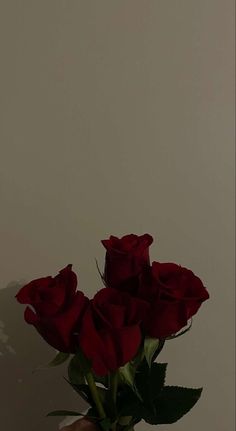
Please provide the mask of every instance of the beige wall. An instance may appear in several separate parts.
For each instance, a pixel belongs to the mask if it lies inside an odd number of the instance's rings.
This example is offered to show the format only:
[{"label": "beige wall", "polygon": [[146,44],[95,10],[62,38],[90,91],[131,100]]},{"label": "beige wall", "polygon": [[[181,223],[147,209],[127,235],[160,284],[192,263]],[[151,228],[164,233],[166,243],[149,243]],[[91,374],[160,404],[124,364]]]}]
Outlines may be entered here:
[{"label": "beige wall", "polygon": [[[94,262],[96,256],[102,266],[104,253],[99,241],[110,234],[141,233],[148,231],[157,239],[152,248],[152,260],[173,261],[189,267],[203,279],[211,294],[211,300],[206,303],[196,318],[191,333],[168,344],[160,359],[169,361],[169,383],[204,387],[202,399],[191,413],[172,426],[159,428],[164,431],[232,431],[234,403],[233,352],[234,273],[233,190],[234,159],[233,64],[233,30],[234,2],[230,0],[39,0],[0,0],[1,81],[0,174],[1,209],[0,214],[1,289],[0,294],[0,372],[1,390],[0,416],[5,431],[52,431],[58,421],[42,418],[47,411],[56,408],[75,408],[79,402],[60,377],[62,369],[31,375],[32,369],[50,359],[53,353],[22,319],[23,310],[14,300],[17,282],[55,273],[64,265],[71,262],[79,273],[80,288],[92,294],[100,285]],[[141,425],[139,429],[148,429],[148,425]]]}]

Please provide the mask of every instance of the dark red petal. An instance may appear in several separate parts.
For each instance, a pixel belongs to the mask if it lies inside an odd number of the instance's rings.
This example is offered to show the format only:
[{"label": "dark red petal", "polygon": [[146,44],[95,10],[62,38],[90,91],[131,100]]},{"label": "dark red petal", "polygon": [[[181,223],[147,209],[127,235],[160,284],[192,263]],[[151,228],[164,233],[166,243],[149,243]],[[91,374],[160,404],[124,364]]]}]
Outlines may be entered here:
[{"label": "dark red petal", "polygon": [[59,272],[59,274],[54,278],[55,282],[57,282],[64,285],[68,295],[74,296],[72,295],[75,293],[77,286],[77,275],[72,270],[72,264],[69,264]]},{"label": "dark red petal", "polygon": [[148,247],[149,246],[153,243],[153,237],[149,234],[145,233],[145,234],[141,236],[141,239],[145,241]]},{"label": "dark red petal", "polygon": [[153,240],[152,236],[148,234],[146,234],[139,236],[135,234],[127,234],[120,238],[116,237],[117,236],[112,236],[107,240],[103,240],[101,241],[104,246],[108,251],[112,251],[112,250],[117,253],[132,253],[133,250],[141,248],[145,248],[152,244]]},{"label": "dark red petal", "polygon": [[101,289],[94,295],[93,302],[95,304],[98,306],[102,306],[103,304],[107,302],[111,302],[115,300],[119,294],[116,289],[107,289],[106,287]]},{"label": "dark red petal", "polygon": [[126,322],[132,324],[140,323],[142,321],[147,317],[148,310],[150,309],[150,305],[148,302],[141,299],[135,298],[131,298],[129,302],[129,306],[127,309],[127,318]]},{"label": "dark red petal", "polygon": [[59,312],[63,307],[65,303],[66,297],[65,287],[63,285],[55,284],[46,289],[39,288],[37,291],[38,294],[34,301],[33,305],[38,315],[45,316],[53,316]]},{"label": "dark red petal", "polygon": [[188,318],[187,314],[187,310],[184,302],[173,301],[173,302],[161,301],[153,305],[152,309],[146,320],[144,325],[148,335],[152,337],[160,338],[164,338],[176,333],[185,326],[187,325]]},{"label": "dark red petal", "polygon": [[28,323],[32,323],[36,328],[42,337],[52,346],[59,351],[64,352],[74,353],[75,349],[75,338],[74,333],[79,330],[79,325],[86,307],[90,301],[86,298],[82,292],[78,292],[78,293],[75,297],[73,302],[69,308],[62,314],[56,317],[46,317],[46,316],[36,319],[33,315],[31,311],[27,311],[27,318]]},{"label": "dark red petal", "polygon": [[49,287],[50,286],[52,281],[52,276],[47,276],[49,277],[46,277],[34,280],[23,286],[17,294],[16,297],[19,303],[26,304],[34,305],[34,298],[33,300],[35,290],[40,286],[45,288],[45,289]]},{"label": "dark red petal", "polygon": [[130,234],[123,236],[120,241],[120,247],[122,250],[123,251],[128,253],[133,251],[133,249],[137,248],[139,245],[139,238],[137,235],[133,234]]},{"label": "dark red petal", "polygon": [[46,342],[50,344],[51,346],[60,351],[67,351],[65,347],[62,343],[61,341],[58,333],[54,331],[54,328],[51,328],[49,324],[45,325],[29,307],[27,307],[24,314],[26,322],[30,324],[34,325],[39,334],[44,338]]},{"label": "dark red petal", "polygon": [[187,314],[188,319],[197,313],[197,312],[202,304],[205,300],[209,299],[209,294],[205,288],[203,286],[203,290],[199,291],[198,293],[198,297],[187,298],[186,300],[186,304]]},{"label": "dark red petal", "polygon": [[26,307],[24,314],[25,321],[29,324],[31,324],[36,325],[38,322],[38,318],[37,316],[30,307]]},{"label": "dark red petal", "polygon": [[108,250],[113,248],[114,244],[115,243],[120,240],[118,238],[114,236],[110,236],[110,238],[109,239],[101,240],[101,242],[106,249]]},{"label": "dark red petal", "polygon": [[192,298],[200,299],[204,301],[208,299],[209,298],[209,294],[207,290],[204,286],[200,278],[191,273],[193,275],[186,281],[186,285],[187,283],[189,287],[187,290],[187,297]]},{"label": "dark red petal", "polygon": [[181,266],[171,262],[165,262],[163,263],[154,261],[152,264],[152,272],[155,278],[158,279],[167,279],[173,274],[178,274],[181,270]]},{"label": "dark red petal", "polygon": [[135,325],[133,326],[127,327],[120,329],[122,330],[117,331],[117,345],[119,346],[120,354],[119,359],[118,357],[119,362],[119,366],[123,366],[124,365],[128,362],[133,359],[137,352],[141,342],[142,337],[141,335],[141,331],[139,325]]},{"label": "dark red petal", "polygon": [[59,335],[61,339],[62,344],[67,348],[70,346],[72,337],[74,330],[79,331],[80,329],[79,325],[84,313],[87,306],[88,306],[89,302],[88,298],[84,296],[82,292],[78,291],[74,297],[73,300],[66,310],[62,313],[49,319],[49,323]]},{"label": "dark red petal", "polygon": [[103,343],[103,352],[102,352],[106,366],[109,371],[115,371],[120,366],[121,362],[119,355],[120,346],[118,345],[118,341],[116,336],[116,332],[115,330],[105,329],[99,333]]},{"label": "dark red petal", "polygon": [[125,325],[125,306],[123,305],[119,305],[107,303],[108,304],[104,304],[102,311],[102,315],[106,317],[106,321],[108,321],[110,326],[113,328],[119,328]]},{"label": "dark red petal", "polygon": [[102,357],[96,356],[96,360],[95,358],[92,362],[93,363],[92,367],[94,372],[97,376],[104,376],[108,374],[110,370],[107,367],[104,363]]},{"label": "dark red petal", "polygon": [[96,374],[101,375],[108,374],[109,370],[106,364],[106,358],[108,362],[110,357],[110,353],[105,347],[103,341],[98,331],[95,327],[93,320],[92,311],[91,307],[88,307],[84,315],[82,322],[81,328],[78,336],[79,338],[79,343],[81,347],[83,352],[87,358],[91,360],[93,368]]},{"label": "dark red petal", "polygon": [[97,292],[92,301],[93,308],[95,312],[97,317],[99,317],[101,321],[100,323],[108,327],[115,328],[119,328],[125,324],[125,317],[127,313],[126,310],[129,305],[129,295],[125,293],[117,291],[116,289],[110,288],[104,288]]}]

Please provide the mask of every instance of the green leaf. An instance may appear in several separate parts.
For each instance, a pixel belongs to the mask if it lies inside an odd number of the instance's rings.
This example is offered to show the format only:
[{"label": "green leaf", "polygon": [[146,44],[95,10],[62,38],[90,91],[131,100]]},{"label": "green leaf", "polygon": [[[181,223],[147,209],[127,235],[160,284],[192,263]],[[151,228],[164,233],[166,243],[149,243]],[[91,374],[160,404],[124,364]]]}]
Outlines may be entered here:
[{"label": "green leaf", "polygon": [[159,339],[159,344],[157,349],[155,353],[154,352],[153,361],[154,362],[162,350],[164,346],[165,342],[165,339],[161,338],[163,339]]},{"label": "green leaf", "polygon": [[119,368],[119,373],[123,381],[129,385],[129,386],[133,387],[135,374],[135,369],[133,365],[129,362],[123,366]]},{"label": "green leaf", "polygon": [[56,416],[85,416],[85,415],[74,411],[62,410],[55,410],[57,411],[53,411],[47,414],[47,417]]},{"label": "green leaf", "polygon": [[68,367],[68,375],[70,382],[74,384],[79,385],[85,384],[85,379],[81,366],[80,357],[79,359],[78,355],[75,355],[71,360]]},{"label": "green leaf", "polygon": [[156,399],[160,392],[163,388],[164,386],[166,373],[167,363],[154,363],[152,366],[150,378],[150,386],[151,396],[153,400]]},{"label": "green leaf", "polygon": [[59,352],[58,352],[54,359],[50,362],[49,361],[48,367],[57,367],[59,365],[64,364],[62,363],[66,362],[70,355],[69,353]]},{"label": "green leaf", "polygon": [[48,364],[37,367],[34,371],[33,369],[33,373],[37,372],[36,371],[49,369],[49,368],[61,365],[63,363],[68,359],[70,355],[69,353],[59,352],[57,354],[52,361],[51,360]]},{"label": "green leaf", "polygon": [[151,367],[150,369],[146,359],[139,368],[135,380],[136,386],[141,397],[143,401],[141,405],[135,407],[136,410],[133,412],[133,416],[139,418],[138,413],[143,416],[141,417],[148,422],[152,417],[156,415],[156,405],[155,400],[156,400],[164,385],[167,364],[152,363]]},{"label": "green leaf", "polygon": [[144,342],[142,339],[142,342],[135,357],[130,361],[132,365],[136,368],[141,364],[144,358]]},{"label": "green leaf", "polygon": [[74,384],[64,377],[64,378],[69,385],[74,389],[74,391],[78,393],[86,402],[91,404],[92,405],[93,405],[93,401],[91,396],[90,393],[89,389],[87,385],[78,385]]},{"label": "green leaf", "polygon": [[144,358],[144,343],[143,340],[134,358],[127,363],[122,367],[119,368],[120,373],[120,377],[121,375],[123,381],[128,382],[132,387],[132,382],[134,379],[135,372],[142,362]]},{"label": "green leaf", "polygon": [[90,407],[87,412],[86,415],[88,417],[99,420],[99,417],[95,416],[97,415],[97,411],[95,407]]},{"label": "green leaf", "polygon": [[167,386],[163,388],[156,400],[156,414],[149,418],[145,418],[146,422],[153,424],[170,424],[176,422],[190,410],[191,410],[201,396],[202,388],[196,389],[186,388],[174,386]]},{"label": "green leaf", "polygon": [[[74,384],[66,379],[65,379],[80,396],[87,402],[92,406],[94,407],[94,403],[93,398],[90,391],[89,386],[86,384]],[[102,403],[105,404],[108,394],[108,390],[105,389],[97,386],[97,390]]]},{"label": "green leaf", "polygon": [[129,386],[125,385],[119,392],[118,394],[117,401],[117,407],[118,417],[130,416],[133,417],[142,417],[142,402],[138,396],[136,394]]},{"label": "green leaf", "polygon": [[90,390],[88,386],[89,385],[83,384],[72,384],[72,386],[76,392],[80,394],[81,396],[81,393],[85,395],[87,398],[88,399],[92,399],[91,397]]},{"label": "green leaf", "polygon": [[192,389],[188,388],[164,386],[167,364],[163,363],[152,363],[150,369],[146,359],[138,369],[133,383],[137,388],[144,402],[141,402],[129,385],[120,388],[117,405],[118,407],[118,417],[131,416],[138,422],[143,418],[147,423],[154,424],[165,424],[174,423],[189,411],[195,404],[200,397],[202,389]]},{"label": "green leaf", "polygon": [[150,408],[164,386],[166,373],[167,363],[152,363],[151,367],[150,369],[146,361],[144,361],[142,365],[139,369],[135,379],[136,385],[145,405]]},{"label": "green leaf", "polygon": [[128,425],[131,421],[132,420],[132,416],[121,416],[119,419],[118,423],[120,424],[118,425],[124,426]]},{"label": "green leaf", "polygon": [[142,399],[138,390],[136,386],[134,381],[136,372],[136,368],[132,363],[128,362],[128,363],[124,365],[125,366],[119,368],[119,376],[120,376],[122,381],[126,384],[129,385],[139,398]]},{"label": "green leaf", "polygon": [[59,352],[58,353],[55,357],[48,365],[48,367],[54,367],[60,365],[65,362],[69,358],[70,354],[69,353]]},{"label": "green leaf", "polygon": [[157,350],[160,343],[159,339],[155,338],[146,337],[144,341],[144,354],[146,359],[149,366],[150,368],[151,366],[154,355]]},{"label": "green leaf", "polygon": [[101,420],[100,419],[99,424],[100,426],[103,431],[109,431],[111,428],[111,422],[109,418],[105,418]]}]

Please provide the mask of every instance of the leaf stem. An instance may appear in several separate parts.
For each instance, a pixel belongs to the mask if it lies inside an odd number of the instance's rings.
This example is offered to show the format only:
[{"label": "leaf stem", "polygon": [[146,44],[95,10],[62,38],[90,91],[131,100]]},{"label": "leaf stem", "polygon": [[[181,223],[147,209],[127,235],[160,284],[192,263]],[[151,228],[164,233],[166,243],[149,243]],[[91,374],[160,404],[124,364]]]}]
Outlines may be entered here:
[{"label": "leaf stem", "polygon": [[117,395],[118,383],[118,374],[119,373],[115,372],[110,375],[110,388],[112,400],[114,404],[115,408],[116,406]]},{"label": "leaf stem", "polygon": [[87,372],[85,375],[86,380],[88,384],[91,394],[97,409],[99,415],[101,419],[104,419],[106,416],[102,403],[100,399],[98,391],[92,374],[91,372]]}]

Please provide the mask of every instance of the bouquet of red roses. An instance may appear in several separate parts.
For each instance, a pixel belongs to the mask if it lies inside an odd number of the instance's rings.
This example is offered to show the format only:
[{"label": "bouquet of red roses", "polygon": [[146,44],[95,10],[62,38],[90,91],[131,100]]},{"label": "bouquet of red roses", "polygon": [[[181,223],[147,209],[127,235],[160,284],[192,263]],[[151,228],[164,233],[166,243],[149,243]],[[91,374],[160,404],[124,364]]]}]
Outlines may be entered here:
[{"label": "bouquet of red roses", "polygon": [[[25,311],[25,321],[33,325],[44,339],[59,352],[51,365],[58,365],[68,360],[68,375],[66,379],[72,387],[90,406],[86,415],[103,430],[131,431],[138,422],[144,420],[150,424],[169,424],[175,422],[190,410],[200,397],[202,389],[196,389],[165,385],[165,379],[167,364],[155,362],[166,341],[183,334],[190,328],[192,317],[209,295],[201,280],[192,271],[174,263],[149,262],[149,247],[154,240],[148,233],[141,236],[131,234],[120,238],[113,236],[101,242],[106,249],[105,270],[100,274],[104,286],[89,300],[82,291],[77,290],[77,276],[72,270],[72,265],[65,266],[54,278],[50,276],[34,280],[22,287],[16,296],[20,303],[29,305]],[[79,412],[56,411],[48,415],[83,415]]]}]

